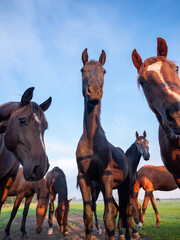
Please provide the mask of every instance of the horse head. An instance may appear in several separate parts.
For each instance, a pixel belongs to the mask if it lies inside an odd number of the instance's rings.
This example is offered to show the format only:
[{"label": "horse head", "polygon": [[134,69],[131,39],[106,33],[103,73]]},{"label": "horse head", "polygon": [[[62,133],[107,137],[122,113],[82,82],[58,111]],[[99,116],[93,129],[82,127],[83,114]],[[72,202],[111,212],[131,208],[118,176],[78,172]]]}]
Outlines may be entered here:
[{"label": "horse head", "polygon": [[88,56],[87,49],[85,49],[82,54],[82,61],[84,65],[82,69],[81,68],[82,76],[82,83],[83,81],[82,88],[83,95],[87,103],[88,103],[93,106],[97,105],[100,101],[102,97],[103,91],[103,87],[105,70],[103,67],[104,64],[106,59],[106,55],[104,50],[102,50],[102,52],[99,58],[99,61],[96,61],[92,60],[88,61]]},{"label": "horse head", "polygon": [[0,133],[5,132],[4,139],[5,145],[9,151],[13,152],[17,159],[23,166],[23,170],[24,176],[27,181],[33,181],[41,179],[45,174],[49,167],[48,158],[46,154],[45,146],[44,141],[44,133],[48,125],[44,113],[49,107],[51,103],[51,97],[40,105],[34,102],[30,102],[33,96],[33,92],[34,88],[28,88],[24,93],[22,97],[20,102],[11,102],[4,104],[0,106],[0,123],[1,121],[0,129]]},{"label": "horse head", "polygon": [[164,39],[160,38],[157,38],[157,57],[152,57],[147,59],[143,62],[140,56],[135,48],[132,54],[132,59],[135,66],[138,72],[138,83],[142,88],[151,110],[155,113],[158,120],[160,124],[163,128],[168,130],[168,134],[172,136],[180,136],[180,80],[178,76],[178,66],[173,62],[166,59],[168,49],[167,45]]},{"label": "horse head", "polygon": [[141,155],[146,161],[149,160],[150,156],[149,149],[149,143],[147,139],[146,138],[146,131],[143,132],[143,136],[139,136],[138,132],[136,130],[136,140],[135,142],[138,149]]}]

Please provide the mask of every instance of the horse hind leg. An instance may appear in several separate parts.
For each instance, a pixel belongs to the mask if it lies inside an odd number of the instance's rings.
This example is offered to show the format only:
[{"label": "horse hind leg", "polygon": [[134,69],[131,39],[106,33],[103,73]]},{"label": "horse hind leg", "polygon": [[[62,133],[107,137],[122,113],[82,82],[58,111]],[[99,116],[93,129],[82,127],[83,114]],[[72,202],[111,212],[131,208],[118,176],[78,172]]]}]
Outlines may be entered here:
[{"label": "horse hind leg", "polygon": [[154,226],[155,228],[159,228],[159,225],[161,221],[157,208],[157,207],[154,197],[153,193],[152,193],[150,198],[152,206],[155,212],[156,218],[156,224]]},{"label": "horse hind leg", "polygon": [[26,198],[25,204],[24,205],[23,216],[20,230],[22,233],[22,234],[21,238],[24,239],[29,237],[27,233],[25,228],[26,220],[30,204],[34,195],[35,194],[31,195],[27,197]]},{"label": "horse hind leg", "polygon": [[53,226],[52,222],[54,210],[54,202],[56,195],[51,193],[50,196],[49,211],[48,223],[49,225],[48,235],[52,235],[53,234],[53,230],[52,226]]}]

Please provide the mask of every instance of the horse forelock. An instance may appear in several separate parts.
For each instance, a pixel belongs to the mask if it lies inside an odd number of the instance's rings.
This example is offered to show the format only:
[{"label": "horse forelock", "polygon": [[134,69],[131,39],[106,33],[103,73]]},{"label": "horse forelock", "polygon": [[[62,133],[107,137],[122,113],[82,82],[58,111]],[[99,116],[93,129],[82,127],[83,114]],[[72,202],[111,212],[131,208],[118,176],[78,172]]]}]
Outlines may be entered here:
[{"label": "horse forelock", "polygon": [[88,60],[90,61],[86,62],[85,66],[88,65],[93,65],[102,66],[102,64],[98,61],[92,60]]},{"label": "horse forelock", "polygon": [[[12,113],[11,118],[13,119],[22,115],[24,116],[22,117],[27,117],[31,115],[35,116],[36,115],[40,122],[44,122],[43,121],[47,122],[43,111],[39,106],[39,105],[34,102],[31,102],[31,103],[19,108],[14,112]],[[33,121],[36,121],[36,119],[37,118],[33,117]]]},{"label": "horse forelock", "polygon": [[153,57],[147,58],[141,66],[139,70],[138,81],[138,86],[140,86],[140,79],[145,71],[149,65],[153,64],[160,61],[163,62],[168,62],[168,61],[165,57],[159,56],[155,57]]}]

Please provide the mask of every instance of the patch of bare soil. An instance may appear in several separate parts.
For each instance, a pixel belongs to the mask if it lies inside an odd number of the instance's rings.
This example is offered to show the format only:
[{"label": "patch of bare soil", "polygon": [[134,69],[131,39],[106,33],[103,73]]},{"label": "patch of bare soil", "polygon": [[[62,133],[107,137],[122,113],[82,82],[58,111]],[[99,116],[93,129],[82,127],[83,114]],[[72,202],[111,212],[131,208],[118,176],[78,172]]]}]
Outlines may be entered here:
[{"label": "patch of bare soil", "polygon": [[[65,236],[61,235],[55,217],[53,219],[53,233],[52,235],[48,235],[48,226],[47,217],[44,221],[43,228],[41,234],[37,234],[36,231],[36,217],[34,216],[28,216],[27,219],[26,226],[26,230],[29,236],[28,240],[61,240],[59,239],[68,240],[83,240],[84,238],[84,226],[83,219],[81,215],[71,215],[70,217],[69,215],[69,220],[68,224],[69,232],[68,236]],[[20,217],[16,217],[18,218],[15,218],[11,228],[11,234],[12,240],[21,240],[21,236],[20,227],[22,218]],[[97,231],[93,231],[92,236],[92,240],[104,240],[105,238],[105,233],[104,224],[100,223],[102,231],[102,235],[100,236],[95,232]],[[4,230],[5,229],[0,229],[0,240],[3,240],[5,235]],[[148,238],[142,236],[141,240],[148,240]],[[118,240],[118,234],[116,231],[116,240]]]}]

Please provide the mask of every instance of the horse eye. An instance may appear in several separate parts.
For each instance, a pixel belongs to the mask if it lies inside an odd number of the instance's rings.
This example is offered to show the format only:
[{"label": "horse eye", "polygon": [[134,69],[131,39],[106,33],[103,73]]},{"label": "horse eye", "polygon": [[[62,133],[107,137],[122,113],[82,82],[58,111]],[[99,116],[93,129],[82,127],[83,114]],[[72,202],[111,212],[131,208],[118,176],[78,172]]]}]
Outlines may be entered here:
[{"label": "horse eye", "polygon": [[20,118],[19,117],[18,122],[20,126],[27,125],[27,122],[25,118]]},{"label": "horse eye", "polygon": [[82,74],[84,71],[83,67],[81,70]]},{"label": "horse eye", "polygon": [[142,78],[139,80],[139,83],[143,88],[144,84],[144,80]]},{"label": "horse eye", "polygon": [[106,71],[105,68],[103,72],[105,75]]},{"label": "horse eye", "polygon": [[176,65],[175,70],[178,74],[179,69],[178,65],[177,67]]}]

